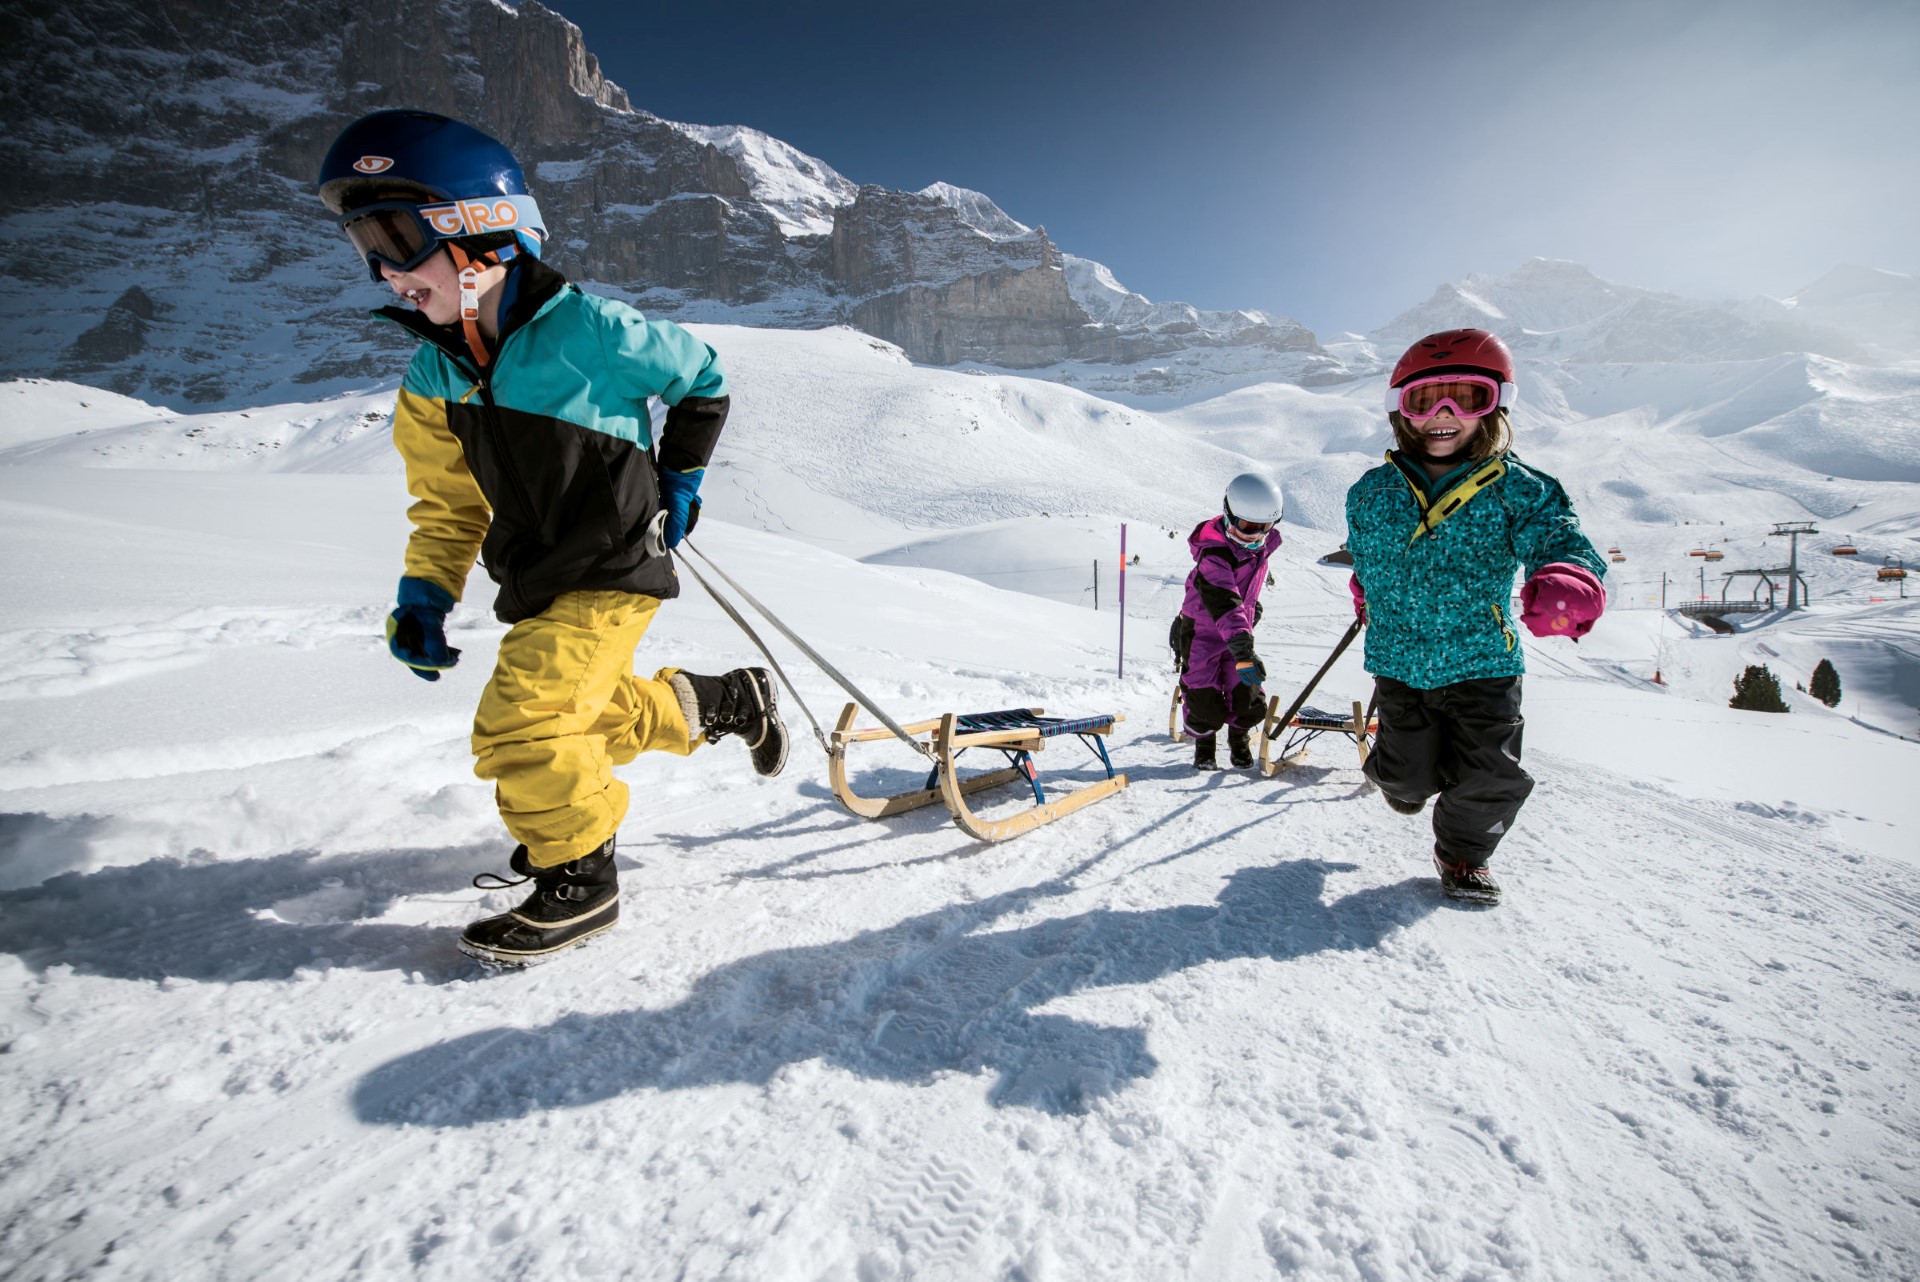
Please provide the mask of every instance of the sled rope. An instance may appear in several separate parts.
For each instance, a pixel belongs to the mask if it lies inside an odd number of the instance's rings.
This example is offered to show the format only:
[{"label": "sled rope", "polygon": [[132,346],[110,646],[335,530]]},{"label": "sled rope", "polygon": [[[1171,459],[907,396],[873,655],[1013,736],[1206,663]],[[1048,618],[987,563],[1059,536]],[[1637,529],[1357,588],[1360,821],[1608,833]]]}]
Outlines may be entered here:
[{"label": "sled rope", "polygon": [[[930,746],[911,736],[864,693],[750,593],[730,577],[687,538],[682,540],[682,546],[696,557],[794,645],[826,675],[869,712],[892,734],[926,757],[933,755]],[[682,562],[700,585],[741,629],[769,663],[810,722],[818,744],[831,756],[828,740],[818,721],[767,646],[742,615],[694,566],[690,559],[682,558]]]}]

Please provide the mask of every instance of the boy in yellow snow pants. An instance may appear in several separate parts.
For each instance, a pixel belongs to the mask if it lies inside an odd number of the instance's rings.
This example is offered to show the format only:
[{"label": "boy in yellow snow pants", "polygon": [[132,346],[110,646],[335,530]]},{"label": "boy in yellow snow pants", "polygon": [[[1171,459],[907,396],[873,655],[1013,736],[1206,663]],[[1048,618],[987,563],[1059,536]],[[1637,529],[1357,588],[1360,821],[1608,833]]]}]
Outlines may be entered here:
[{"label": "boy in yellow snow pants", "polygon": [[[510,626],[474,720],[476,773],[494,782],[501,816],[518,845],[508,863],[533,892],[516,909],[475,922],[461,934],[461,950],[489,962],[518,965],[543,959],[613,927],[619,915],[614,837],[628,809],[628,789],[612,772],[644,750],[690,754],[697,744],[738,733],[763,776],[780,771],[788,744],[767,672],[754,667],[711,678],[668,668],[645,680],[632,675],[633,653],[663,601],[679,593],[671,553],[698,519],[698,488],[731,404],[717,353],[686,330],[581,290],[539,260],[547,229],[516,161],[499,141],[458,121],[421,110],[386,110],[366,115],[339,134],[322,165],[317,190],[372,275],[412,306],[376,311],[420,339],[397,399],[393,439],[406,465],[413,529],[388,630],[389,651],[419,677],[435,681],[458,661],[444,626],[478,557],[500,587],[493,611]],[[649,404],[656,400],[667,408],[656,438]]]}]

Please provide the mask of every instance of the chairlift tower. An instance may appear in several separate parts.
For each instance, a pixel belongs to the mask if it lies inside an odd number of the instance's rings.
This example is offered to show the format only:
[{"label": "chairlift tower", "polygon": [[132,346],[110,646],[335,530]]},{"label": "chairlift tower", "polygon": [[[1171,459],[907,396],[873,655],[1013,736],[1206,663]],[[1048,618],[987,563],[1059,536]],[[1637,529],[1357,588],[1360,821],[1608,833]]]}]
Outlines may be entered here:
[{"label": "chairlift tower", "polygon": [[1768,536],[1787,536],[1790,540],[1790,558],[1788,568],[1788,589],[1786,611],[1790,613],[1801,607],[1805,602],[1797,598],[1800,583],[1797,567],[1797,540],[1800,535],[1810,535],[1820,533],[1811,522],[1785,522],[1776,524]]},{"label": "chairlift tower", "polygon": [[1878,581],[1896,581],[1899,586],[1900,599],[1905,600],[1905,580],[1907,572],[1904,566],[1904,559],[1897,560],[1892,557],[1887,557],[1875,576]]}]

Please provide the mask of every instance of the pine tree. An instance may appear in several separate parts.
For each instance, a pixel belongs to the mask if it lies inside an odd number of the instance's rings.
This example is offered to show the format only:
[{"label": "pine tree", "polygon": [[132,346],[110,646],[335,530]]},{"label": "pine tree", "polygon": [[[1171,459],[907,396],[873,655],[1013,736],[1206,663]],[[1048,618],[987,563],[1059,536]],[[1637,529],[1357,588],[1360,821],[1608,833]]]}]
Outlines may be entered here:
[{"label": "pine tree", "polygon": [[1778,678],[1765,665],[1748,665],[1741,676],[1735,680],[1735,693],[1728,706],[1737,709],[1778,713],[1790,711],[1782,698]]},{"label": "pine tree", "polygon": [[1808,693],[1830,707],[1837,707],[1842,696],[1841,681],[1835,668],[1828,659],[1822,658],[1813,673]]}]

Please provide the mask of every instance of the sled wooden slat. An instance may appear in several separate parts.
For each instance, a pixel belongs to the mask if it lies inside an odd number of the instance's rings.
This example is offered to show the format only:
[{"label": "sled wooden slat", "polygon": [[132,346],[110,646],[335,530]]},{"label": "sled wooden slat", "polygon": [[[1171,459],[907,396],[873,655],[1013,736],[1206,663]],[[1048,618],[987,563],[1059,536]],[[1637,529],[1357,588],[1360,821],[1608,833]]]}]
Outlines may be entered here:
[{"label": "sled wooden slat", "polygon": [[[857,705],[849,703],[846,707],[852,711],[843,713],[841,721],[833,733],[834,740],[844,743],[870,741],[897,737],[892,730],[883,727],[854,730],[849,728],[853,715],[857,715]],[[910,735],[924,734],[938,727],[940,723],[938,718],[903,725],[901,729]]]},{"label": "sled wooden slat", "polygon": [[[970,731],[960,724],[968,718],[957,713],[900,727],[912,736],[928,735],[924,749],[933,759],[934,786],[884,797],[862,797],[852,789],[845,754],[851,744],[895,737],[889,729],[854,729],[857,704],[847,703],[829,740],[829,778],[835,798],[853,814],[869,819],[884,818],[943,801],[957,825],[980,841],[1000,841],[1054,820],[1127,786],[1127,776],[1113,773],[1108,761],[1109,777],[1060,798],[1036,804],[1003,820],[986,820],[971,812],[965,797],[1018,780],[1033,783],[1031,756],[1045,748],[1049,739],[1071,734],[1083,737],[1107,734],[1123,716],[1049,720],[1045,726],[1015,725]],[[957,756],[971,746],[1004,752],[1015,764],[968,778],[959,774]],[[1040,708],[971,715],[982,721],[1041,717]]]},{"label": "sled wooden slat", "polygon": [[[1037,751],[1045,747],[1045,740],[1034,735],[1031,730],[1003,730],[972,732],[961,729],[953,739],[956,750],[968,747],[987,746],[1016,748],[1031,751]],[[936,742],[944,742],[951,737],[945,723],[953,718],[951,713],[943,720]]]}]

